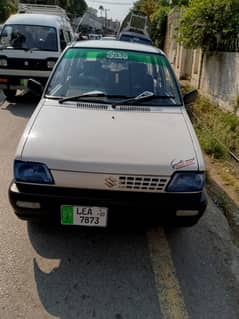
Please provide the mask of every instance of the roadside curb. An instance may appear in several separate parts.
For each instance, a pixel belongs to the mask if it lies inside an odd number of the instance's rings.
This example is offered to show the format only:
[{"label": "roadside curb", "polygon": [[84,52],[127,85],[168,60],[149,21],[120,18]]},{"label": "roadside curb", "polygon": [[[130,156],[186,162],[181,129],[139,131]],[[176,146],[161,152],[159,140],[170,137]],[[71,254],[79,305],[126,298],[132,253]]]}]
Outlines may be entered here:
[{"label": "roadside curb", "polygon": [[214,170],[213,174],[211,168],[213,164],[210,163],[210,159],[206,157],[205,159],[207,170],[207,183],[206,188],[208,193],[217,206],[221,208],[231,228],[234,239],[237,245],[239,246],[239,198],[238,200],[233,197],[227,189],[218,175],[217,176]]}]

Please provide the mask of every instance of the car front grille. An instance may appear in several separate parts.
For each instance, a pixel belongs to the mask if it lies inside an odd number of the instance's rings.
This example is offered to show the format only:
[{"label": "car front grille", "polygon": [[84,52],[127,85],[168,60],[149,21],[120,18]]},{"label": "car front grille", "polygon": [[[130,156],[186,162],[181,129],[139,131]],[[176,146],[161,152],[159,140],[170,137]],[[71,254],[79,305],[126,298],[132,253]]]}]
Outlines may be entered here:
[{"label": "car front grille", "polygon": [[137,191],[154,192],[160,192],[164,191],[169,179],[170,178],[164,177],[156,177],[148,176],[150,177],[144,176],[121,176],[123,175],[119,176],[119,187],[120,189]]}]

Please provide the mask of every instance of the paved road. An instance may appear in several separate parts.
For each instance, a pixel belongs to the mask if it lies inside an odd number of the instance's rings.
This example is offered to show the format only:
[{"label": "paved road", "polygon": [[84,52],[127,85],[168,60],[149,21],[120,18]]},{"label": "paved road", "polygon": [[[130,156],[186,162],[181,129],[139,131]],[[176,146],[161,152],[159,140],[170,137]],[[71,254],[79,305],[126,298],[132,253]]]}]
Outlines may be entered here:
[{"label": "paved road", "polygon": [[210,202],[207,212],[198,225],[192,228],[173,230],[153,229],[146,231],[80,231],[76,228],[63,228],[55,226],[30,225],[16,218],[8,202],[7,194],[8,186],[12,177],[12,162],[17,143],[27,121],[36,104],[19,97],[16,104],[3,103],[0,108],[0,239],[1,246],[0,263],[0,319],[22,318],[26,319],[57,318],[67,319],[71,318],[90,319],[178,319],[182,318],[203,319],[239,319],[239,251],[233,244],[227,224],[220,211]]}]

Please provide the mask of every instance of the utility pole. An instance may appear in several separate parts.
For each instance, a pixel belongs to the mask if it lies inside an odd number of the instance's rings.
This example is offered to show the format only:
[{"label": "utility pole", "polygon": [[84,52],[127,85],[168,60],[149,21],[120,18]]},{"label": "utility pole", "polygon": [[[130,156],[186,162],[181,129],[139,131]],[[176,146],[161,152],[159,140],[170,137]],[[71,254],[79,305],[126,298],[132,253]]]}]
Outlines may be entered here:
[{"label": "utility pole", "polygon": [[105,28],[107,28],[107,11],[110,11],[110,9],[106,9],[105,7]]},{"label": "utility pole", "polygon": [[101,16],[102,18],[102,12],[104,11],[104,7],[101,5],[100,4],[99,8]]}]

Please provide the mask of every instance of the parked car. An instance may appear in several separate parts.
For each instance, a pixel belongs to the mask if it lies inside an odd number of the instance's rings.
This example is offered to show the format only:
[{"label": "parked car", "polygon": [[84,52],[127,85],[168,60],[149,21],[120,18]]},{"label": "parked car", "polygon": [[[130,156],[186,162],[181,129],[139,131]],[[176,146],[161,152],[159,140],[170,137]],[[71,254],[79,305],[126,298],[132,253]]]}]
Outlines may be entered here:
[{"label": "parked car", "polygon": [[118,36],[118,40],[122,41],[135,42],[144,44],[148,45],[152,45],[152,41],[150,38],[148,31],[148,17],[146,16],[137,15],[133,13],[132,13],[126,17],[120,28],[120,30]]},{"label": "parked car", "polygon": [[25,89],[26,83],[29,78],[33,78],[45,85],[55,63],[66,45],[73,41],[73,31],[68,17],[63,9],[57,6],[26,4],[20,4],[18,13],[10,16],[4,24],[0,37],[0,50],[1,54],[0,61],[0,88],[10,101],[15,95],[18,89]]},{"label": "parked car", "polygon": [[118,38],[120,41],[135,42],[144,44],[148,45],[152,45],[152,40],[147,36],[146,35],[135,32],[127,31],[125,31],[120,33]]},{"label": "parked car", "polygon": [[[163,52],[154,47],[140,44],[117,41],[91,41],[78,42],[67,47],[55,67],[45,88],[40,102],[28,123],[19,143],[14,162],[14,177],[9,189],[10,201],[18,217],[28,220],[37,219],[58,220],[64,225],[98,226],[105,227],[113,223],[134,224],[140,222],[157,224],[164,220],[172,224],[187,226],[195,224],[205,211],[207,202],[204,191],[205,169],[202,153],[196,136],[184,105],[192,102],[195,97],[195,92],[189,93],[182,98],[179,87],[171,67]],[[38,82],[29,80],[29,89],[38,91],[42,88]]]}]

